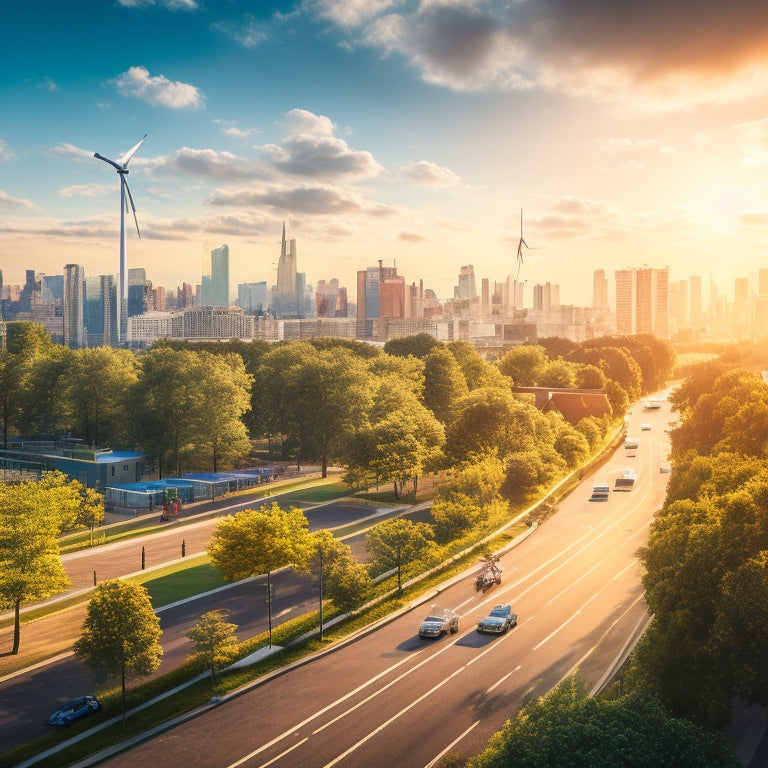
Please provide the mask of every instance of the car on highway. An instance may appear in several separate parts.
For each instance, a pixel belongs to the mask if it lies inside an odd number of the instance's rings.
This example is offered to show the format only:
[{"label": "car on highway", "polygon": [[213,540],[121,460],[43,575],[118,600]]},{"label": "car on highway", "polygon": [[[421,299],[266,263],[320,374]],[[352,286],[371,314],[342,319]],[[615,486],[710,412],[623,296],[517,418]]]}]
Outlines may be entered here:
[{"label": "car on highway", "polygon": [[433,609],[420,625],[418,634],[420,638],[426,639],[431,638],[438,638],[444,635],[458,633],[459,623],[459,615],[449,609],[445,608],[443,609]]},{"label": "car on highway", "polygon": [[517,624],[517,614],[513,612],[510,604],[501,604],[496,606],[490,611],[489,615],[480,621],[477,626],[477,633],[500,634],[506,633],[510,628],[514,628]]},{"label": "car on highway", "polygon": [[95,697],[90,695],[85,695],[71,700],[61,705],[61,707],[51,714],[48,720],[49,724],[63,727],[67,727],[72,723],[97,711],[101,710],[101,705]]},{"label": "car on highway", "polygon": [[649,423],[645,423],[645,422],[641,424],[641,431],[648,431],[652,429],[652,425]]}]

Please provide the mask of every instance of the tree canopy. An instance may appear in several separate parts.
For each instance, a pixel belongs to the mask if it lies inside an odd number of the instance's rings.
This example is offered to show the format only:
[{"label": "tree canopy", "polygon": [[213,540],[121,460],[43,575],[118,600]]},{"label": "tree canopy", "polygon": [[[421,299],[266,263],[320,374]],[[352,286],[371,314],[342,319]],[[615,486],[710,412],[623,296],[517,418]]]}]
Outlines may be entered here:
[{"label": "tree canopy", "polygon": [[102,583],[95,588],[88,606],[80,637],[74,644],[75,654],[98,676],[103,679],[119,678],[121,683],[123,723],[125,720],[126,679],[130,677],[150,675],[159,665],[162,651],[159,641],[161,634],[160,621],[153,610],[147,589],[143,586],[129,581],[114,579]]}]

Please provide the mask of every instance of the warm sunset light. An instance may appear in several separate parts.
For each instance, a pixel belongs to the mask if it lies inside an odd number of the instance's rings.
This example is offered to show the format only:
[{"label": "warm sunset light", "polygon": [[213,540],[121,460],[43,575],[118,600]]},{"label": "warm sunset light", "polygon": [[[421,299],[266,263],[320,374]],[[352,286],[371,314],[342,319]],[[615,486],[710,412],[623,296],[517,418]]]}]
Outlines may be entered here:
[{"label": "warm sunset light", "polygon": [[382,260],[443,298],[450,297],[461,265],[473,263],[476,275],[500,282],[516,272],[520,209],[525,211],[525,274],[528,285],[551,280],[561,285],[560,301],[579,305],[592,301],[593,270],[669,266],[671,282],[697,274],[732,299],[735,277],[750,278],[768,263],[768,4],[743,0],[730,3],[538,0],[503,3],[478,0],[310,0],[293,3],[204,3],[200,0],[125,0],[73,3],[15,3],[0,31],[0,263],[4,284],[23,284],[25,269],[60,275],[66,263],[82,264],[88,276],[119,272],[119,184],[93,153],[119,159],[146,133],[150,134],[129,167],[141,236],[137,238],[131,211],[127,215],[128,267],[144,267],[153,283],[173,290],[184,281],[199,284],[202,252],[228,243],[231,283],[259,280],[273,285],[283,220],[297,240],[308,284],[337,277],[354,294],[356,272]]}]

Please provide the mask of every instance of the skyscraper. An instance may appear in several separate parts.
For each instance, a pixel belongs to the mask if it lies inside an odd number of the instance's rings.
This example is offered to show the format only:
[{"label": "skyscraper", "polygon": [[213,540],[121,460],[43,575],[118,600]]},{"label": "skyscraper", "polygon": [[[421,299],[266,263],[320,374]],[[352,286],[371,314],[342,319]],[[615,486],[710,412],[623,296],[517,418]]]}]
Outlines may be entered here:
[{"label": "skyscraper", "polygon": [[593,308],[597,310],[608,310],[608,279],[605,274],[605,269],[594,270],[593,281]]},{"label": "skyscraper", "polygon": [[73,264],[68,264],[64,266],[63,283],[63,317],[64,343],[71,348],[75,349],[85,347],[84,304],[85,293],[84,274],[84,269],[81,265]]},{"label": "skyscraper", "polygon": [[296,240],[292,239],[289,244],[286,240],[285,221],[283,224],[281,251],[278,263],[277,280],[274,297],[274,306],[275,314],[284,317],[295,317],[299,316],[300,302],[303,297],[303,292],[300,293],[297,281],[297,255]]},{"label": "skyscraper", "polygon": [[471,300],[477,298],[476,286],[473,265],[460,266],[460,271],[458,281],[458,299]]},{"label": "skyscraper", "polygon": [[203,261],[203,269],[201,289],[201,302],[203,306],[220,307],[229,307],[229,255],[228,246],[225,244],[204,254]]},{"label": "skyscraper", "polygon": [[116,346],[118,342],[118,298],[117,281],[114,275],[101,275],[95,278],[86,278],[85,322],[87,333],[87,343],[89,347],[104,346]]},{"label": "skyscraper", "polygon": [[652,333],[661,338],[669,338],[669,268],[656,269],[644,267],[639,269],[631,268],[615,271],[616,293],[616,311],[617,333],[629,335],[645,333]]}]

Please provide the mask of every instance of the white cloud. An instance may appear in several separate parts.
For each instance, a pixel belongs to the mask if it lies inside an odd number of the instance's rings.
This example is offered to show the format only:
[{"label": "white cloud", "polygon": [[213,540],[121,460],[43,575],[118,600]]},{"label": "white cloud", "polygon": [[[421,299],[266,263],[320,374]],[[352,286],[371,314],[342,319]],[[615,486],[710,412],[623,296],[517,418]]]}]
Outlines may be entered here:
[{"label": "white cloud", "polygon": [[111,185],[101,184],[91,184],[89,185],[74,185],[63,188],[59,190],[58,194],[63,197],[68,198],[78,198],[82,197],[93,198],[100,198],[113,193],[115,187]]},{"label": "white cloud", "polygon": [[93,160],[94,151],[84,150],[68,143],[64,143],[52,148],[51,152],[57,155],[63,156],[65,158],[84,159]]},{"label": "white cloud", "polygon": [[118,4],[124,7],[135,8],[158,5],[172,11],[179,10],[196,10],[199,4],[194,0],[117,0]]},{"label": "white cloud", "polygon": [[233,39],[239,44],[246,48],[254,48],[269,39],[269,25],[258,20],[252,14],[246,14],[244,20],[240,23],[225,21],[217,22],[212,25],[212,28],[222,32]]},{"label": "white cloud", "polygon": [[317,0],[314,5],[315,10],[320,17],[330,20],[336,24],[346,28],[359,26],[373,19],[381,13],[399,4],[396,0]]},{"label": "white cloud", "polygon": [[262,165],[257,161],[227,152],[221,152],[211,149],[195,149],[183,147],[170,155],[152,159],[144,162],[155,176],[171,174],[191,176],[211,180],[230,180],[235,181],[262,178],[266,175]]},{"label": "white cloud", "polygon": [[281,145],[265,145],[259,148],[268,155],[272,166],[286,175],[325,179],[371,178],[383,171],[370,152],[351,149],[344,140],[333,135],[335,127],[328,117],[316,115],[304,109],[294,109],[287,114],[286,124],[287,134]]},{"label": "white cloud", "polygon": [[419,161],[406,165],[402,170],[403,176],[409,181],[418,186],[435,187],[458,187],[461,183],[461,178],[449,169],[427,161]]},{"label": "white cloud", "polygon": [[696,104],[735,101],[768,92],[768,5],[761,0],[734,0],[730,3],[709,3],[704,13],[699,0],[622,0],[519,0],[507,4],[491,0],[424,0],[417,2],[318,0],[311,7],[320,19],[335,23],[349,35],[346,45],[365,44],[405,58],[426,82],[458,90],[497,88],[516,90],[536,88],[628,104],[647,109],[679,108]]},{"label": "white cloud", "polygon": [[30,209],[30,210],[35,208],[34,204],[30,201],[26,199],[12,197],[0,189],[0,209],[7,210]]},{"label": "white cloud", "polygon": [[318,184],[314,185],[287,187],[274,186],[255,189],[229,190],[218,190],[207,201],[209,205],[255,208],[265,206],[281,211],[290,211],[292,215],[299,214],[323,215],[332,214],[383,216],[395,214],[397,208],[369,202],[354,192],[326,185]]},{"label": "white cloud", "polygon": [[173,109],[187,109],[196,110],[204,107],[205,97],[199,89],[192,85],[180,82],[174,82],[162,75],[152,76],[146,68],[141,66],[133,66],[112,81],[123,96],[136,98],[153,106],[161,106]]},{"label": "white cloud", "polygon": [[9,148],[7,144],[4,140],[0,139],[0,161],[7,162],[15,159],[15,155],[13,151]]},{"label": "white cloud", "polygon": [[749,165],[764,164],[768,162],[768,117],[760,120],[746,122],[736,125],[735,129],[742,139],[743,165]]}]

